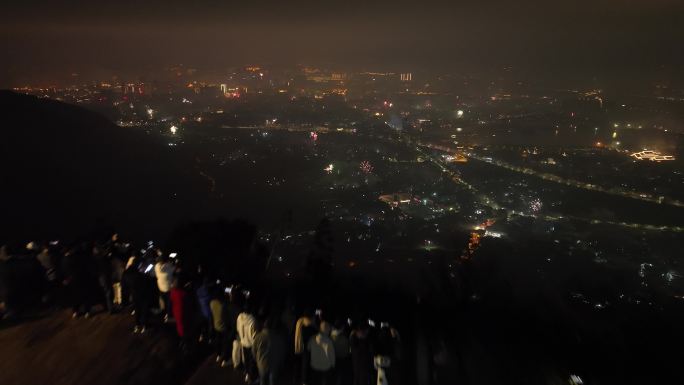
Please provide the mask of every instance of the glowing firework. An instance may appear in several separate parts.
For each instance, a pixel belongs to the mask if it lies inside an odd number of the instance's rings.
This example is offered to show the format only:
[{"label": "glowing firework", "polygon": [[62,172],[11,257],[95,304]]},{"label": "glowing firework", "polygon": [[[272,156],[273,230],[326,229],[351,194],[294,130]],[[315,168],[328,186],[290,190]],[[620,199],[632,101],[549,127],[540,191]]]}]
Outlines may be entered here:
[{"label": "glowing firework", "polygon": [[362,162],[361,162],[359,167],[362,172],[366,174],[370,174],[373,170],[373,167],[369,161],[365,160]]},{"label": "glowing firework", "polygon": [[325,168],[324,167],[324,171],[325,171],[329,174],[333,173],[334,167],[332,163],[330,164]]},{"label": "glowing firework", "polygon": [[310,131],[310,137],[313,141],[317,141],[318,137],[318,134],[317,133],[312,131],[311,133]]},{"label": "glowing firework", "polygon": [[530,208],[533,213],[536,214],[541,210],[543,205],[542,204],[541,200],[537,198],[538,199],[534,199],[530,204]]},{"label": "glowing firework", "polygon": [[170,132],[175,135],[177,133],[178,129],[179,128],[174,125],[173,124],[170,128]]}]

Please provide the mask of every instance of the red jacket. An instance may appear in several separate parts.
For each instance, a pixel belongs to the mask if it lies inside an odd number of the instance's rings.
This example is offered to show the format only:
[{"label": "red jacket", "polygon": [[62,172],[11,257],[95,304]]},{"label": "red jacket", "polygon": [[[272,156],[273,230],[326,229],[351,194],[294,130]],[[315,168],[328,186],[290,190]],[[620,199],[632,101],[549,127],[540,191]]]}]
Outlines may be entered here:
[{"label": "red jacket", "polygon": [[178,335],[182,338],[185,334],[185,319],[184,315],[186,303],[186,298],[187,294],[184,289],[173,287],[170,292],[170,295],[172,307],[172,313],[174,318],[176,322],[176,327]]}]

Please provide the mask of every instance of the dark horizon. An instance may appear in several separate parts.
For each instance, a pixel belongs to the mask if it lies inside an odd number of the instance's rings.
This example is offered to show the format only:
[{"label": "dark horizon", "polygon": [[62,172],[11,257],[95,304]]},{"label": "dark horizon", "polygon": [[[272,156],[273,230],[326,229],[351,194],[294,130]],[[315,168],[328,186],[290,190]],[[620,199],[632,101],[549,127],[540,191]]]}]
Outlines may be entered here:
[{"label": "dark horizon", "polygon": [[263,2],[258,6],[228,2],[205,2],[200,5],[181,2],[163,2],[95,4],[76,0],[58,4],[39,0],[5,5],[0,47],[6,53],[0,83],[1,88],[71,81],[71,73],[78,73],[87,79],[108,76],[140,77],[169,65],[181,63],[201,69],[215,70],[252,63],[279,66],[334,63],[335,67],[347,70],[372,69],[395,71],[438,71],[476,76],[496,75],[503,67],[513,67],[521,78],[534,78],[563,84],[589,79],[608,84],[619,84],[621,79],[642,82],[663,81],[678,85],[682,79],[684,29],[680,28],[684,13],[684,4],[671,0],[641,2],[609,0],[560,4],[535,0],[513,3],[495,0],[480,2],[440,2],[380,1],[371,5],[360,2]]}]

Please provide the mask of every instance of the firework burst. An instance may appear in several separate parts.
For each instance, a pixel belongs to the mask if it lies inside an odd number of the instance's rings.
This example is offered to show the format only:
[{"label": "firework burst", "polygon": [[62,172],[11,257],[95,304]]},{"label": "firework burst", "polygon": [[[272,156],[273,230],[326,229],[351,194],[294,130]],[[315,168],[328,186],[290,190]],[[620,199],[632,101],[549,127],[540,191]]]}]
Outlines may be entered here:
[{"label": "firework burst", "polygon": [[373,167],[369,161],[365,160],[364,161],[360,163],[359,168],[362,172],[366,174],[370,174],[373,170]]}]

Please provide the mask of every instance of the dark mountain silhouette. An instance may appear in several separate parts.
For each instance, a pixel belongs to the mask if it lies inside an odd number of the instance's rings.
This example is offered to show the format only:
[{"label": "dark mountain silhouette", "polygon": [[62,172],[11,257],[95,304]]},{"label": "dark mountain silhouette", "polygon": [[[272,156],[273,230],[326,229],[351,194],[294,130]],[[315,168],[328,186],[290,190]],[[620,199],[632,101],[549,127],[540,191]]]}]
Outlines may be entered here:
[{"label": "dark mountain silhouette", "polygon": [[2,115],[2,125],[0,129],[0,231],[3,237],[14,240],[29,237],[77,236],[83,235],[97,227],[115,227],[152,236],[168,231],[178,221],[191,216],[196,201],[199,205],[206,194],[206,183],[193,173],[192,158],[178,149],[174,149],[140,130],[118,127],[99,114],[68,104],[0,90],[0,111]]}]

